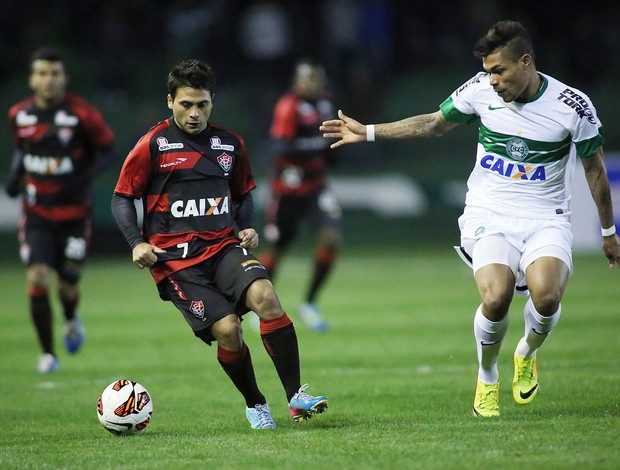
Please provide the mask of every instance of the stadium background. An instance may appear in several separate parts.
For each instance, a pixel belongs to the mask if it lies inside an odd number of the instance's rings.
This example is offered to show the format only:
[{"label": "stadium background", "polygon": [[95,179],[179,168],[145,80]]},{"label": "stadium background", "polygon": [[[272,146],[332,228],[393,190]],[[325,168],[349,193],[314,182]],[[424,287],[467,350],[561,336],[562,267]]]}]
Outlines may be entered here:
[{"label": "stadium background", "polygon": [[[620,150],[620,117],[617,104],[617,90],[620,83],[620,8],[605,9],[599,1],[532,2],[503,0],[405,1],[354,0],[306,1],[179,0],[166,2],[141,0],[96,2],[65,0],[45,2],[5,0],[0,18],[0,109],[6,111],[10,105],[30,94],[26,84],[28,57],[33,50],[44,44],[60,47],[67,55],[71,91],[81,94],[98,106],[117,135],[118,160],[96,183],[95,230],[91,250],[94,255],[125,252],[126,246],[111,217],[108,203],[123,159],[138,138],[154,123],[167,117],[165,82],[170,67],[183,58],[194,57],[206,60],[214,67],[218,80],[212,119],[244,135],[259,184],[263,188],[269,156],[267,136],[273,104],[290,83],[291,67],[301,57],[314,57],[325,64],[338,105],[348,114],[364,122],[381,122],[433,111],[452,91],[481,68],[471,51],[476,40],[495,21],[508,18],[522,21],[533,35],[539,69],[585,91],[591,97],[604,124],[607,155]],[[348,246],[432,243],[453,244],[459,240],[456,220],[462,209],[465,181],[473,163],[476,129],[463,127],[439,140],[391,142],[346,147],[338,151],[337,162],[332,173],[345,210],[345,235]],[[18,208],[2,191],[0,198],[0,260],[17,260],[15,225]],[[0,126],[0,174],[4,178],[10,162],[11,144],[7,125]],[[620,168],[617,177],[614,189],[620,186]],[[258,190],[257,201],[260,206],[262,192]]]}]

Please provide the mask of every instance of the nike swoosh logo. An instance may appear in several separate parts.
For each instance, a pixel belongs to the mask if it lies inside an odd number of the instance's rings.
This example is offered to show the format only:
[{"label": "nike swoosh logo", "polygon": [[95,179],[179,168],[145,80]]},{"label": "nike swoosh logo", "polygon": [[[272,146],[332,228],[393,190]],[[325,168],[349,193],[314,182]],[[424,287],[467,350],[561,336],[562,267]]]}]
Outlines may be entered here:
[{"label": "nike swoosh logo", "polygon": [[536,384],[532,389],[525,393],[521,392],[520,391],[520,396],[522,399],[526,399],[530,397],[536,390],[538,386],[538,384]]},{"label": "nike swoosh logo", "polygon": [[499,343],[501,341],[492,342],[488,342],[482,341],[480,342],[481,346],[489,346],[494,345]]},{"label": "nike swoosh logo", "polygon": [[504,106],[494,107],[490,105],[488,107],[489,112],[490,111],[492,111],[500,109],[507,108]]}]

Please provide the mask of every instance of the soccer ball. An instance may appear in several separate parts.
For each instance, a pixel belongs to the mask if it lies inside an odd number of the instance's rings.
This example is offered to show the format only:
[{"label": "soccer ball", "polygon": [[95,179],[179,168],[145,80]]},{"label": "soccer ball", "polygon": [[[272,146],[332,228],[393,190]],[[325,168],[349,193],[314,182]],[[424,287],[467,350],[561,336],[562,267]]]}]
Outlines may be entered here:
[{"label": "soccer ball", "polygon": [[99,396],[97,408],[97,416],[104,428],[115,434],[134,434],[146,428],[150,421],[153,410],[153,403],[150,395],[146,388],[135,381],[120,379],[108,385]]}]

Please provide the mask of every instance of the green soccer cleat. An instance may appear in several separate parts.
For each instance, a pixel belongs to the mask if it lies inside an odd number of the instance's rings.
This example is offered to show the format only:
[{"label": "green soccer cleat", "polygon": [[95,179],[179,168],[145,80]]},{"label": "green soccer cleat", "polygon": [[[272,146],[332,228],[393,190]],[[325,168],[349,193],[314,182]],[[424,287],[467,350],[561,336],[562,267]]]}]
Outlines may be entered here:
[{"label": "green soccer cleat", "polygon": [[499,394],[500,384],[499,380],[494,384],[485,384],[478,380],[477,385],[474,405],[473,410],[474,416],[479,417],[496,417],[500,415],[499,408]]},{"label": "green soccer cleat", "polygon": [[536,395],[539,387],[537,376],[536,356],[528,359],[518,356],[515,352],[514,359],[514,365],[515,371],[512,385],[513,397],[516,403],[520,405],[525,405],[531,403]]}]

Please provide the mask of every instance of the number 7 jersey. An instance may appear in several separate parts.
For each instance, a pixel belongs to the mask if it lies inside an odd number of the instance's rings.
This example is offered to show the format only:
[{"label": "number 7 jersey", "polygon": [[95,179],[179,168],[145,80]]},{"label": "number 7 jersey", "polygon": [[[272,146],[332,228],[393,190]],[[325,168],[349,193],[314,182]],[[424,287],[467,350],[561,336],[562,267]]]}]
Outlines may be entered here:
[{"label": "number 7 jersey", "polygon": [[179,129],[171,118],[153,127],[134,147],[125,160],[114,193],[142,200],[144,209],[143,235],[148,242],[167,251],[150,271],[157,282],[177,271],[199,263],[215,255],[224,248],[239,241],[234,232],[233,203],[256,187],[251,171],[244,141],[239,135],[210,122],[204,131],[197,135],[190,135]]}]

